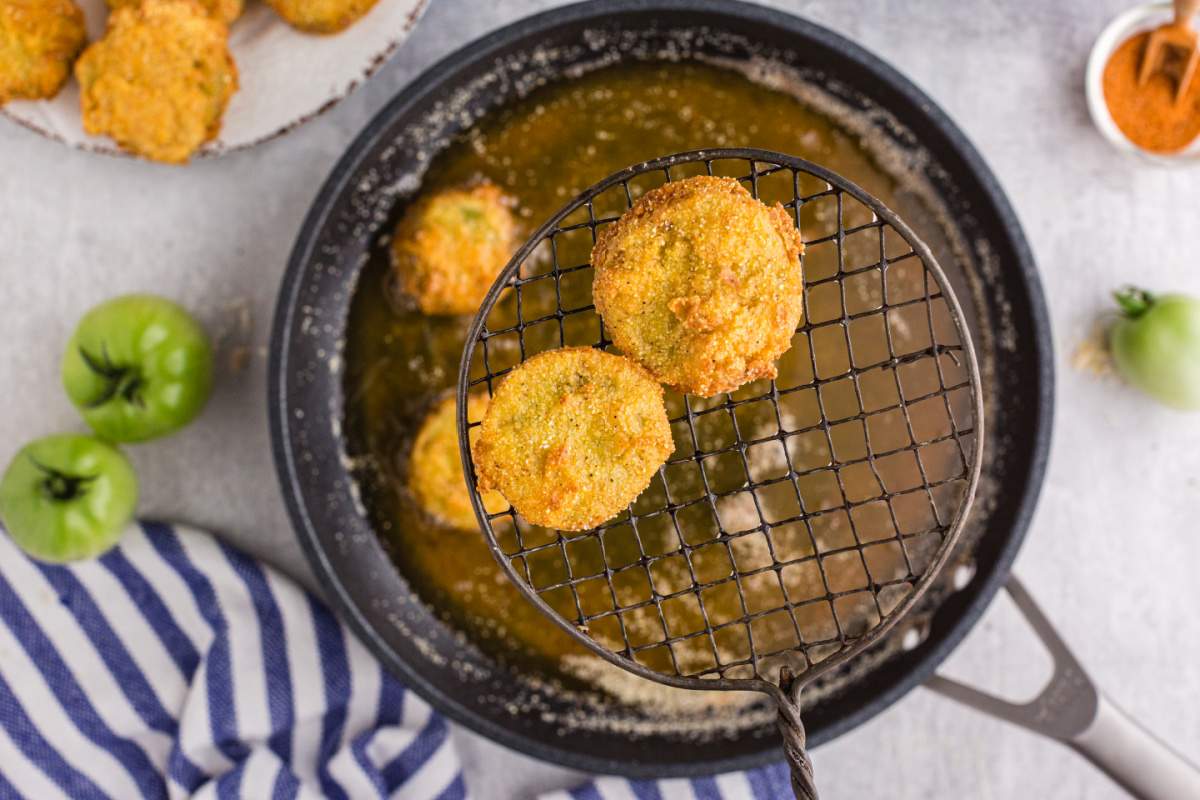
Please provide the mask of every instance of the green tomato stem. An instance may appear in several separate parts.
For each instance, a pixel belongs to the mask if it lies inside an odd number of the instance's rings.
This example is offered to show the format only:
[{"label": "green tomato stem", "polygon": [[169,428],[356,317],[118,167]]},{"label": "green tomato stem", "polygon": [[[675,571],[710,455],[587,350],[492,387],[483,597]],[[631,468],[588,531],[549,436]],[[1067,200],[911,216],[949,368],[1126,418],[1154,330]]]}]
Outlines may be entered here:
[{"label": "green tomato stem", "polygon": [[59,470],[45,466],[30,456],[31,463],[46,476],[42,483],[42,489],[52,501],[65,502],[76,499],[84,494],[87,484],[96,479],[94,476],[77,476],[69,475]]},{"label": "green tomato stem", "polygon": [[140,408],[144,405],[140,391],[143,382],[140,374],[131,369],[126,371],[117,387],[117,392],[128,402]]},{"label": "green tomato stem", "polygon": [[106,347],[102,344],[100,359],[94,356],[81,347],[79,353],[86,366],[105,381],[105,389],[98,398],[87,404],[85,408],[98,408],[118,396],[138,406],[142,406],[142,400],[139,391],[143,383],[141,374],[133,367],[119,367],[112,364],[108,356]]},{"label": "green tomato stem", "polygon": [[1128,286],[1113,293],[1114,298],[1124,316],[1129,319],[1137,319],[1147,312],[1157,301],[1156,297],[1146,290],[1131,286]]}]

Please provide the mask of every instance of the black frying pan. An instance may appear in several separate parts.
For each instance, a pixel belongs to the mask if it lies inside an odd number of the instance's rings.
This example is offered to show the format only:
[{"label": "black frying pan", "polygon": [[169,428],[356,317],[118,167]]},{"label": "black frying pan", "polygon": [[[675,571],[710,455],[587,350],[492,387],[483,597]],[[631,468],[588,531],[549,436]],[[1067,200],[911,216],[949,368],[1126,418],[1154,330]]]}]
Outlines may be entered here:
[{"label": "black frying pan", "polygon": [[[879,132],[903,146],[919,142],[932,155],[925,172],[971,250],[958,267],[979,277],[977,318],[1005,323],[1008,337],[980,337],[980,358],[993,366],[986,389],[996,398],[987,422],[992,441],[1005,445],[991,455],[989,471],[999,503],[976,509],[972,580],[930,610],[927,638],[853,681],[849,688],[806,710],[811,744],[820,744],[866,721],[926,679],[966,634],[1003,582],[1022,541],[1043,475],[1050,434],[1053,383],[1050,331],[1040,285],[1021,229],[995,178],[955,125],[924,95],[896,71],[854,44],[821,27],[783,13],[741,3],[710,0],[602,0],[550,11],[513,24],[473,43],[433,66],[388,104],[355,141],[321,189],[299,235],[280,292],[272,336],[269,411],[277,466],[290,516],[316,573],[342,616],[392,671],[449,717],[499,742],[552,762],[592,771],[641,776],[689,775],[745,768],[779,757],[771,726],[708,742],[660,734],[633,741],[625,734],[578,730],[566,736],[543,713],[512,714],[504,708],[511,702],[559,713],[570,711],[575,701],[529,686],[469,645],[418,600],[377,539],[359,501],[344,455],[342,374],[338,366],[346,320],[360,267],[399,198],[381,190],[423,170],[427,157],[472,120],[542,82],[560,78],[568,68],[603,58],[628,59],[687,41],[680,54],[743,59],[765,54],[800,71],[852,107],[879,107],[895,118]],[[551,56],[531,61],[534,50]]]}]

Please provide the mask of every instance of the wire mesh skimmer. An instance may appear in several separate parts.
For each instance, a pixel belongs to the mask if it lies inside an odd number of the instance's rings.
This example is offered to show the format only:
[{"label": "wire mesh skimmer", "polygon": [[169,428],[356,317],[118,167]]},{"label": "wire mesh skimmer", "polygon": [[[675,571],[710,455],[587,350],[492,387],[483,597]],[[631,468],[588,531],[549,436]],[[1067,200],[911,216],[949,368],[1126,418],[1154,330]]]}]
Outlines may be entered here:
[{"label": "wire mesh skimmer", "polygon": [[[509,578],[549,617],[602,658],[648,679],[688,689],[747,689],[767,692],[779,706],[779,723],[797,797],[817,797],[800,714],[800,688],[877,643],[930,585],[962,527],[980,474],[983,440],[978,368],[961,308],[928,247],[888,207],[841,177],[802,159],[751,148],[679,153],[627,168],[588,188],[537,230],[496,280],[469,332],[458,383],[458,436],[474,506],[490,546]],[[599,229],[614,222],[643,191],[697,173],[737,176],[756,198],[788,208],[804,237],[805,315],[775,379],[758,381],[715,399],[667,394],[677,449],[645,491],[621,515],[591,531],[568,532],[534,528],[510,510],[489,509],[478,491],[470,449],[469,395],[493,390],[514,366],[542,351],[573,345],[612,347],[591,301],[591,249]]]}]

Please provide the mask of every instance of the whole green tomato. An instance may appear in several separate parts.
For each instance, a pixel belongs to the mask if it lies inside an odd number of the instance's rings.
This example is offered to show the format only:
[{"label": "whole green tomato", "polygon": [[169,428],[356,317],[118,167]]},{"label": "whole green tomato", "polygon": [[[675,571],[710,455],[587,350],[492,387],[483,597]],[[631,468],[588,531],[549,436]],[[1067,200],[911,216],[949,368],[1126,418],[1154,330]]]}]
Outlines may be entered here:
[{"label": "whole green tomato", "polygon": [[99,435],[114,442],[139,442],[168,434],[185,426],[199,414],[211,393],[213,360],[210,343],[202,328],[188,313],[171,301],[151,295],[129,295],[112,299],[90,310],[80,322],[67,347],[62,364],[63,387],[90,427]]},{"label": "whole green tomato", "polygon": [[1115,297],[1122,311],[1122,319],[1115,324],[1110,333],[1110,347],[1118,369],[1127,380],[1168,406],[1183,410],[1200,410],[1200,300],[1180,294],[1154,295],[1141,289],[1129,288],[1116,293]]},{"label": "whole green tomato", "polygon": [[95,557],[114,545],[134,513],[138,494],[138,482],[131,464],[119,450],[95,437],[68,434],[45,437],[30,443],[17,453],[0,480],[0,517],[13,540],[30,555],[40,560],[58,563]]}]

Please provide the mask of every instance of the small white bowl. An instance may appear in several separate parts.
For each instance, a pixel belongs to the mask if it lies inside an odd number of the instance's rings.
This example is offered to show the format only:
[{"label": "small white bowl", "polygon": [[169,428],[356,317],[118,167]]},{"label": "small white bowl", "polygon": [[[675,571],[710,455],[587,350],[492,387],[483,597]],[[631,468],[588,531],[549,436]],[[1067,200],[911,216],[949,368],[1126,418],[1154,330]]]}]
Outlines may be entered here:
[{"label": "small white bowl", "polygon": [[1121,131],[1110,114],[1103,92],[1103,74],[1111,54],[1129,38],[1141,32],[1151,30],[1174,19],[1173,4],[1169,2],[1152,2],[1131,9],[1114,18],[1099,35],[1090,53],[1085,74],[1085,90],[1090,115],[1097,129],[1118,150],[1140,156],[1154,163],[1165,165],[1177,165],[1182,162],[1195,161],[1200,154],[1200,138],[1181,151],[1167,154],[1148,151],[1131,142]]}]

